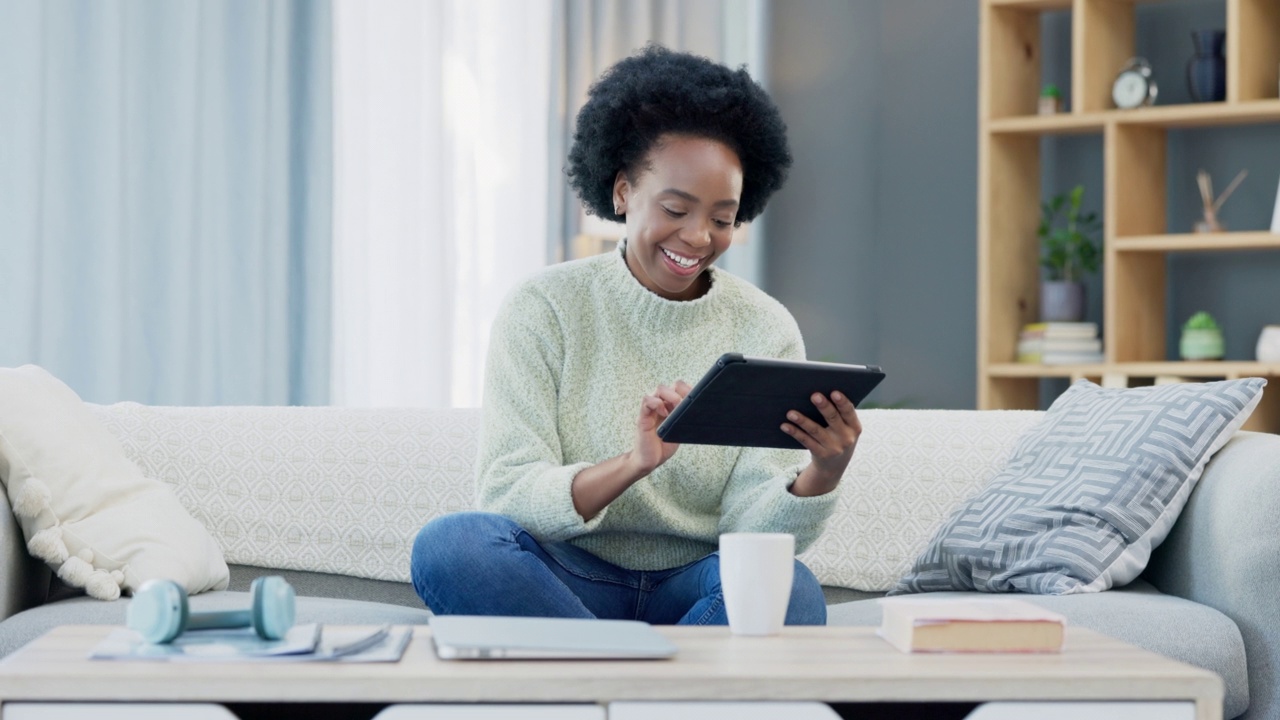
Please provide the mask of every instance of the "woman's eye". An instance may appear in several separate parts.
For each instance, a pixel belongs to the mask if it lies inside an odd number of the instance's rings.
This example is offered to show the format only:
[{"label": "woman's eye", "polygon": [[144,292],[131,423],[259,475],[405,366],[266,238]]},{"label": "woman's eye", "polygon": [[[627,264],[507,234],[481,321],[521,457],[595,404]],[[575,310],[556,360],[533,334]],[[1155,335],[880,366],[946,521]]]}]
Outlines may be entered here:
[{"label": "woman's eye", "polygon": [[666,213],[670,216],[674,218],[678,218],[685,217],[686,213],[673,210],[664,206],[663,208]]},{"label": "woman's eye", "polygon": [[715,219],[714,221],[716,225],[722,228],[727,228],[731,227],[733,223],[731,221],[727,221],[719,219]]}]

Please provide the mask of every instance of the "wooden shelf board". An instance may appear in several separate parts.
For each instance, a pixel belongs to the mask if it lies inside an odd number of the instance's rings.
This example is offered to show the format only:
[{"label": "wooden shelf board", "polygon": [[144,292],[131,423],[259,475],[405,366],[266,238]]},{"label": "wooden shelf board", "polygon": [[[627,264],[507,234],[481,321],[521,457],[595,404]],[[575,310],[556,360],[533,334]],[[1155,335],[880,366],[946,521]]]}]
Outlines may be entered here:
[{"label": "wooden shelf board", "polygon": [[1011,378],[1047,378],[1085,376],[1094,377],[1099,376],[1105,372],[1108,366],[1104,364],[1076,365],[1045,365],[1030,363],[996,363],[988,366],[988,375],[992,377]]},{"label": "wooden shelf board", "polygon": [[1158,362],[1136,362],[1077,365],[1044,365],[1025,363],[998,363],[988,367],[988,376],[1010,378],[1098,377],[1108,373],[1117,373],[1135,377],[1178,376],[1195,378],[1250,377],[1280,377],[1280,363],[1261,363],[1249,361],[1204,361],[1198,362],[1176,361]]},{"label": "wooden shelf board", "polygon": [[1060,113],[1055,115],[1037,115],[1001,118],[988,121],[985,126],[989,132],[999,134],[1067,134],[1100,133],[1104,130],[1104,120],[1099,113],[1086,114]]},{"label": "wooden shelf board", "polygon": [[1233,103],[1219,102],[1161,106],[1131,110],[1109,110],[1103,113],[1107,120],[1124,125],[1145,125],[1163,127],[1204,127],[1241,124],[1280,122],[1280,100],[1270,99]]},{"label": "wooden shelf board", "polygon": [[984,122],[987,132],[999,134],[1063,134],[1101,132],[1108,123],[1175,128],[1182,127],[1205,127],[1250,124],[1280,123],[1280,100],[1269,99],[1235,103],[1219,102],[1161,106],[1131,110],[1110,110],[1088,113],[1062,113],[1055,115],[1032,115],[997,118]]},{"label": "wooden shelf board", "polygon": [[1280,234],[1260,231],[1252,232],[1197,233],[1118,237],[1111,240],[1113,247],[1122,252],[1210,252],[1218,251],[1280,249]]},{"label": "wooden shelf board", "polygon": [[1073,4],[1072,0],[990,0],[990,4],[995,7],[1024,9],[1033,10],[1070,10]]}]

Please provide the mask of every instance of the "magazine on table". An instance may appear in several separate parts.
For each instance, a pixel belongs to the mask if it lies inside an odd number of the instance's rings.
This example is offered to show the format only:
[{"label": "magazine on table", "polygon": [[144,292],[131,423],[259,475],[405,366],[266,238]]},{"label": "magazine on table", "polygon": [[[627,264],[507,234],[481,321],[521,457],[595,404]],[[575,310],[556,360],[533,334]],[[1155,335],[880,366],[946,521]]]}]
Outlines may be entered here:
[{"label": "magazine on table", "polygon": [[395,662],[399,660],[412,635],[411,627],[385,625],[377,628],[342,626],[327,627],[314,623],[294,626],[280,640],[265,640],[249,628],[187,631],[170,643],[158,644],[147,642],[136,632],[125,627],[116,628],[91,651],[90,658],[104,660],[135,660],[181,662]]}]

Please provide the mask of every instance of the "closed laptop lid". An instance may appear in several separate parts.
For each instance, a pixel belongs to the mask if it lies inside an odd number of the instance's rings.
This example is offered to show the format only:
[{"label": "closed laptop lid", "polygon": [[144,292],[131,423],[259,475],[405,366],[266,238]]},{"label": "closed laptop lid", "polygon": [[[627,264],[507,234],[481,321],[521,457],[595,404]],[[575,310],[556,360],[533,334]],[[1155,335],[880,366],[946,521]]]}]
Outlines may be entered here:
[{"label": "closed laptop lid", "polygon": [[672,657],[678,649],[648,624],[639,621],[520,617],[446,615],[431,617],[429,623],[437,655],[442,659],[660,659]]}]

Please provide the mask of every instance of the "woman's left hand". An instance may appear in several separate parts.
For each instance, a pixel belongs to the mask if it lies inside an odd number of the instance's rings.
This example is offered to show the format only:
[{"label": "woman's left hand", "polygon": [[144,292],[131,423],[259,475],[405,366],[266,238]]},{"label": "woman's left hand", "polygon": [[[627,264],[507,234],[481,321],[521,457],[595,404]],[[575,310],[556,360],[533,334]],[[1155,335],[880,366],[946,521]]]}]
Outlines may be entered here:
[{"label": "woman's left hand", "polygon": [[826,428],[795,410],[788,413],[789,422],[783,423],[782,430],[795,439],[810,452],[812,460],[792,487],[792,493],[799,495],[814,495],[828,493],[837,486],[849,463],[862,430],[854,404],[840,392],[833,392],[829,398],[817,392],[810,398],[827,423]]}]

